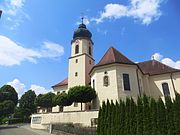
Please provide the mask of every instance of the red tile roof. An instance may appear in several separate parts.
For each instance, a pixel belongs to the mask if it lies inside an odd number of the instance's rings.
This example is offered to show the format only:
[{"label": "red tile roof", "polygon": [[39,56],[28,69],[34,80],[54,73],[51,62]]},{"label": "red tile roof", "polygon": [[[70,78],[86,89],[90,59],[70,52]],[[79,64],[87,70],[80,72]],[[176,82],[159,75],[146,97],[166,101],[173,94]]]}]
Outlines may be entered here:
[{"label": "red tile roof", "polygon": [[104,65],[116,63],[125,64],[131,64],[129,65],[136,64],[130,60],[125,56],[117,50],[114,48],[112,47],[108,49],[108,50],[97,65],[95,65],[95,67]]},{"label": "red tile roof", "polygon": [[57,84],[51,87],[56,87],[69,85],[68,84],[68,78],[65,79]]},{"label": "red tile roof", "polygon": [[158,61],[154,60],[149,60],[151,61],[142,62],[138,63],[138,65],[144,74],[155,75],[169,73],[176,72],[180,72],[180,70],[176,69],[175,69],[164,64]]}]

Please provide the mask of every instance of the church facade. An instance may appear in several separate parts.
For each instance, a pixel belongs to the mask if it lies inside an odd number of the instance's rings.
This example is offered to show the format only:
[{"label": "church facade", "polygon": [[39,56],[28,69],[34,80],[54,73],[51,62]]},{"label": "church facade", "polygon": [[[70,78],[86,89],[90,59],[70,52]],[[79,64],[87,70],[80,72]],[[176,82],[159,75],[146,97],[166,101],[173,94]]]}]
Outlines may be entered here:
[{"label": "church facade", "polygon": [[[180,70],[172,68],[162,63],[155,60],[151,60],[139,63],[135,63],[129,59],[113,47],[110,47],[99,62],[95,66],[95,61],[93,57],[93,45],[92,36],[91,32],[87,29],[85,24],[82,23],[74,33],[73,38],[71,42],[71,55],[69,58],[69,62],[68,77],[58,83],[52,87],[55,93],[57,94],[65,92],[67,93],[69,88],[79,85],[89,85],[96,90],[97,96],[91,103],[83,104],[83,111],[81,111],[81,107],[80,103],[74,103],[70,106],[65,107],[60,109],[59,106],[51,108],[53,113],[40,114],[36,114],[32,115],[31,126],[35,128],[43,128],[50,123],[65,122],[80,123],[85,126],[92,126],[92,121],[98,117],[98,110],[102,103],[102,102],[107,100],[107,99],[115,101],[124,100],[128,97],[131,97],[136,100],[140,96],[145,94],[154,98],[157,99],[160,97],[164,100],[165,96],[169,96],[174,100],[176,92],[180,93]],[[37,118],[39,120],[34,120]]]}]

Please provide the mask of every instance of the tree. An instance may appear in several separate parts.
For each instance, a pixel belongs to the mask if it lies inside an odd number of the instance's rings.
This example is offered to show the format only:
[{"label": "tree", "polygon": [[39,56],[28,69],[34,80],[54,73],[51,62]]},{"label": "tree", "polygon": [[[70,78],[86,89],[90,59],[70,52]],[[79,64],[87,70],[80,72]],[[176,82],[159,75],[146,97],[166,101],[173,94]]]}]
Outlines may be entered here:
[{"label": "tree", "polygon": [[174,134],[175,129],[174,126],[174,111],[175,111],[173,107],[173,103],[172,102],[171,97],[167,96],[165,98],[166,112],[166,116],[167,124],[168,134],[166,135],[170,135]]},{"label": "tree", "polygon": [[24,116],[24,117],[28,118],[30,115],[36,111],[36,107],[35,102],[36,95],[34,91],[30,90],[26,92],[24,93],[26,94],[23,94],[19,102],[19,108]]},{"label": "tree", "polygon": [[1,116],[5,116],[5,117],[10,115],[11,114],[15,113],[14,112],[15,105],[13,101],[9,100],[5,100],[4,102],[0,104],[0,108],[1,108],[0,112]]},{"label": "tree", "polygon": [[53,102],[54,106],[59,105],[61,107],[68,106],[72,104],[72,102],[69,97],[67,93],[63,93],[61,94],[55,95],[53,99]]},{"label": "tree", "polygon": [[90,102],[94,99],[96,98],[96,93],[94,89],[90,86],[76,86],[71,88],[70,88],[68,92],[69,97],[72,102],[80,102],[81,104],[81,111],[82,109],[82,103],[85,103]]},{"label": "tree", "polygon": [[35,102],[37,106],[48,108],[52,108],[54,106],[53,101],[53,97],[54,99],[55,94],[51,92],[44,94],[40,94],[36,97]]},{"label": "tree", "polygon": [[149,96],[148,98],[145,94],[142,99],[143,101],[143,121],[144,131],[144,135],[148,135],[150,134],[149,130],[150,132],[149,128],[150,130],[150,111],[149,100]]},{"label": "tree", "polygon": [[119,119],[119,130],[118,130],[120,135],[121,133],[122,135],[125,134],[125,121],[126,123],[125,118],[125,114],[126,116],[125,111],[126,106],[124,101],[120,100],[120,103],[118,108],[119,116],[118,115]]},{"label": "tree", "polygon": [[138,97],[137,102],[137,132],[136,130],[137,135],[143,135],[143,129],[144,131],[143,126],[143,105],[142,98]]},{"label": "tree", "polygon": [[175,133],[176,135],[180,134],[180,123],[179,125],[180,121],[180,94],[176,93],[176,96],[173,107],[174,109],[173,108],[174,112],[174,121]]},{"label": "tree", "polygon": [[151,127],[151,134],[153,135],[157,135],[157,129],[158,131],[157,126],[157,105],[156,101],[152,98],[151,97],[150,104],[150,117],[151,121],[150,125],[151,123],[150,129]]},{"label": "tree", "polygon": [[18,95],[16,91],[12,86],[8,85],[5,85],[0,88],[0,92],[1,102],[5,101],[6,100],[12,100],[10,101],[14,102],[15,105],[17,105],[18,101]]},{"label": "tree", "polygon": [[167,134],[166,130],[167,132],[166,121],[166,111],[165,106],[161,98],[159,98],[157,102],[157,129],[158,127],[157,133],[158,131],[157,135],[166,135]]}]

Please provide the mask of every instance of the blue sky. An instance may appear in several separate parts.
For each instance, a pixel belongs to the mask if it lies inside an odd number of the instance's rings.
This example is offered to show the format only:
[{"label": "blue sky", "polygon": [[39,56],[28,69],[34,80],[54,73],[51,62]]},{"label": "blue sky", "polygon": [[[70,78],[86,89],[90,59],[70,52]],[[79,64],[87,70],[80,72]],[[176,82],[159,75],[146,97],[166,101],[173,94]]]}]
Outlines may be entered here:
[{"label": "blue sky", "polygon": [[128,57],[135,62],[140,62],[150,60],[153,55],[155,59],[175,68],[180,68],[180,26],[180,4],[179,0],[111,0],[101,1],[91,0],[91,1],[75,0],[0,0],[0,8],[3,12],[0,22],[0,85],[9,84],[15,87],[20,95],[30,88],[36,91],[37,94],[46,92],[51,90],[51,86],[57,83],[68,76],[68,59],[70,55],[71,44],[70,44],[74,30],[78,27],[82,13],[85,18],[84,22],[86,23],[88,28],[93,33],[94,51],[94,57],[97,63],[105,53],[109,47],[113,46]]}]

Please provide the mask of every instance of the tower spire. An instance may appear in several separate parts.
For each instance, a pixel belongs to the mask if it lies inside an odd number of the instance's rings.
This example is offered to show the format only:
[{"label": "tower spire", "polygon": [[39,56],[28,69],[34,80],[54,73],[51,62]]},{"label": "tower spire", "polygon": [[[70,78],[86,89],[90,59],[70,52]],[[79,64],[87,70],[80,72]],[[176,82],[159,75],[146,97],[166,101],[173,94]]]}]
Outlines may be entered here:
[{"label": "tower spire", "polygon": [[83,23],[84,17],[82,15],[81,19],[83,25]]},{"label": "tower spire", "polygon": [[84,19],[84,13],[82,11],[81,16],[81,21],[83,25],[84,23],[83,24]]}]

